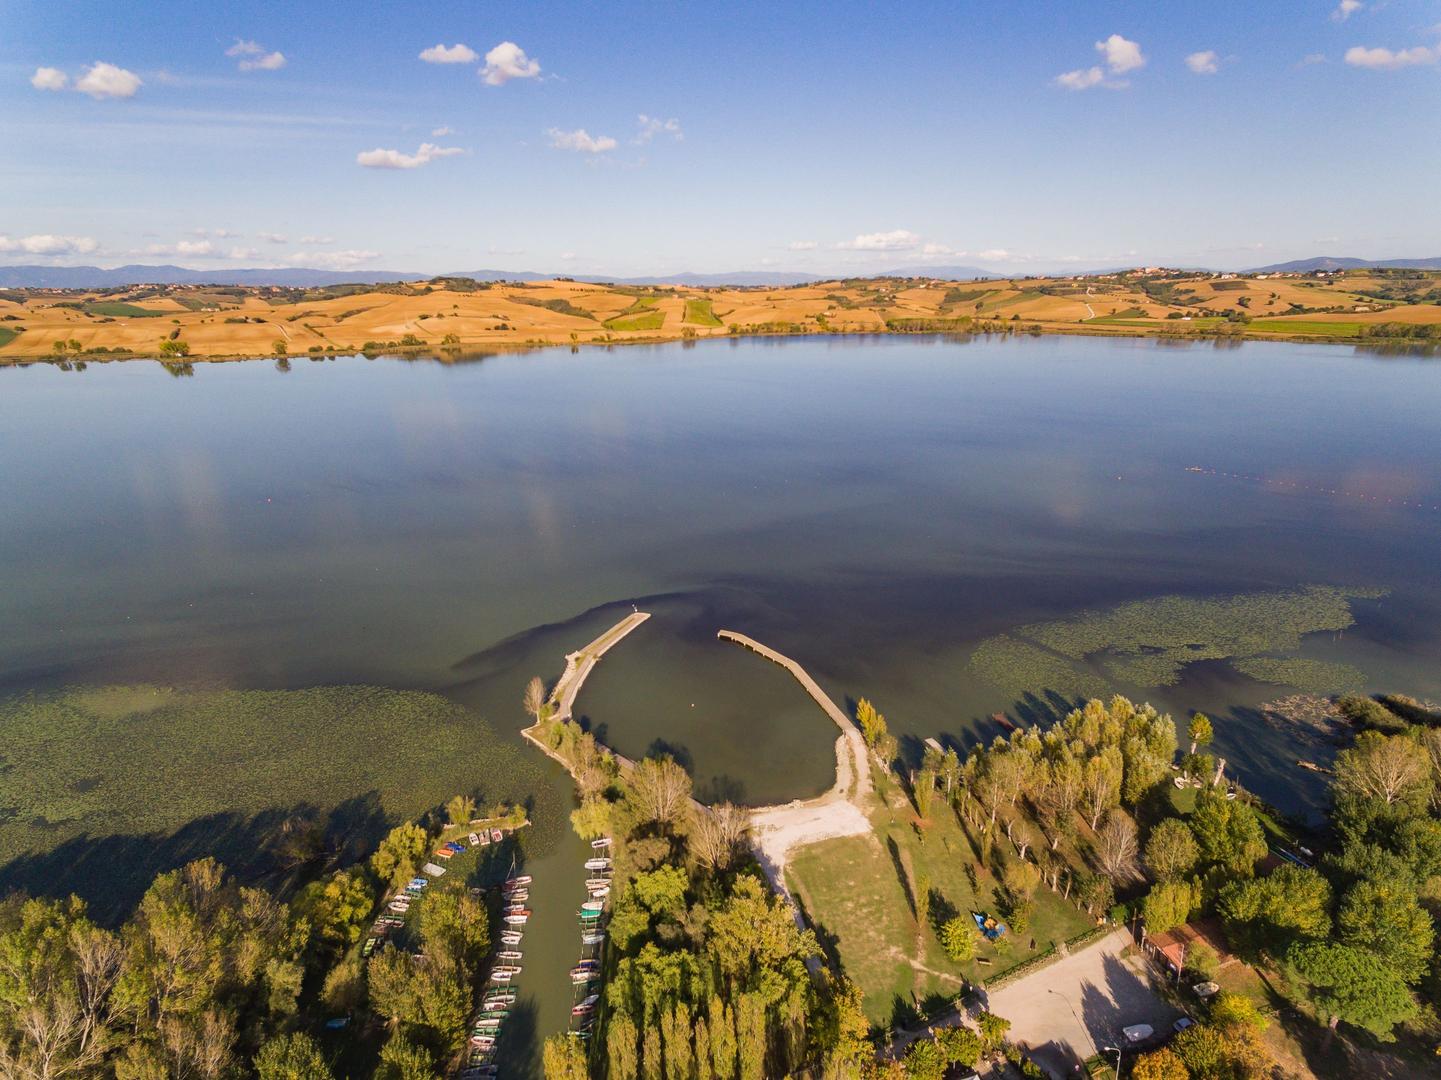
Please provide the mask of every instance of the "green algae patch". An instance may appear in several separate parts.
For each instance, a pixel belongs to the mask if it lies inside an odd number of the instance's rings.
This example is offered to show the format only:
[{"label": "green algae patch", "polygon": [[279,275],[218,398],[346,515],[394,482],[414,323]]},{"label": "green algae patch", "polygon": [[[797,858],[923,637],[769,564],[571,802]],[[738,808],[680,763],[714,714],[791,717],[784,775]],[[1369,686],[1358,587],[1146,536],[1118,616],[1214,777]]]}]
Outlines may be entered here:
[{"label": "green algae patch", "polygon": [[1352,601],[1384,596],[1384,590],[1313,585],[1295,589],[1205,598],[1162,596],[1025,626],[981,641],[970,658],[971,671],[982,679],[1017,695],[1048,690],[1067,695],[1098,696],[1115,685],[1159,687],[1177,684],[1188,664],[1203,660],[1230,660],[1238,671],[1257,679],[1313,690],[1324,685],[1332,692],[1364,686],[1365,674],[1346,665],[1275,655],[1299,650],[1304,634],[1342,630],[1354,624]]}]

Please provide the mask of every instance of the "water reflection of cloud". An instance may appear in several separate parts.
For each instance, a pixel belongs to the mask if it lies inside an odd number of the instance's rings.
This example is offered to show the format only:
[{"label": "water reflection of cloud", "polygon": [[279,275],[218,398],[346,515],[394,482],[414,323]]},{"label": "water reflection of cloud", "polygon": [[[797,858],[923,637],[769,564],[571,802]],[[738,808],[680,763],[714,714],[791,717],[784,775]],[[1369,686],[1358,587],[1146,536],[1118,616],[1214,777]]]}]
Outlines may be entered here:
[{"label": "water reflection of cloud", "polygon": [[454,461],[463,449],[462,435],[467,424],[479,425],[479,415],[473,414],[464,418],[454,401],[438,399],[423,399],[396,403],[392,409],[392,422],[397,448],[407,465],[432,468],[436,461]]},{"label": "water reflection of cloud", "polygon": [[222,501],[213,463],[210,457],[196,454],[188,454],[175,462],[175,488],[180,508],[189,531],[192,544],[204,554],[215,556],[224,554],[227,548],[225,523],[222,511]]}]

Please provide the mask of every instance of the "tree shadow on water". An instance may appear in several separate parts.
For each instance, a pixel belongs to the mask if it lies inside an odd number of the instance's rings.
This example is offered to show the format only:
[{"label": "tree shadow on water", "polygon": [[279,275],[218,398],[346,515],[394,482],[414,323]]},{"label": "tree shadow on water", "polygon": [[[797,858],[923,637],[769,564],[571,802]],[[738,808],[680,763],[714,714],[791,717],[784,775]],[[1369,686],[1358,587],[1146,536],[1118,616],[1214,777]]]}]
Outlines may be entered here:
[{"label": "tree shadow on water", "polygon": [[[239,880],[281,891],[299,870],[346,864],[363,856],[381,841],[391,824],[381,809],[379,793],[371,790],[325,811],[310,804],[267,810],[250,816],[223,812],[197,818],[173,832],[120,835],[77,834],[47,850],[18,856],[0,867],[0,895],[16,889],[32,895],[58,897],[73,893],[85,900],[97,922],[115,926],[128,916],[156,876],[201,858],[215,857]],[[283,845],[287,825],[298,822],[316,832],[319,843],[311,857],[293,857]]]},{"label": "tree shadow on water", "polygon": [[647,747],[643,757],[648,758],[656,758],[664,756],[669,756],[689,774],[694,776],[694,762],[693,755],[687,746],[660,738],[656,738]]},{"label": "tree shadow on water", "polygon": [[694,795],[697,800],[707,805],[713,805],[723,802],[728,802],[740,806],[746,805],[746,793],[744,784],[741,780],[727,774],[720,774],[711,777],[695,788]]}]

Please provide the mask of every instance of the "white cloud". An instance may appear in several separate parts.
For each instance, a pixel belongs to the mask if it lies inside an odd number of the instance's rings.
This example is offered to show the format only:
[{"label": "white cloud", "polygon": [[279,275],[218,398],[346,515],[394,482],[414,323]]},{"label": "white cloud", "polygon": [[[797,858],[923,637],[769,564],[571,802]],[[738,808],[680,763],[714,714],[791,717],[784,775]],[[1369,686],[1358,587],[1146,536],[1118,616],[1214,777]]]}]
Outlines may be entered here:
[{"label": "white cloud", "polygon": [[393,149],[378,148],[357,154],[357,164],[369,168],[392,169],[413,169],[425,165],[434,160],[464,153],[463,148],[453,147],[442,147],[428,142],[421,144],[416,153],[412,155]]},{"label": "white cloud", "polygon": [[926,242],[922,248],[922,254],[928,256],[950,255],[954,253],[952,249],[946,245],[934,242]]},{"label": "white cloud", "polygon": [[455,130],[448,126],[441,126],[431,130],[431,136],[435,138],[444,137],[455,134]]},{"label": "white cloud", "polygon": [[46,256],[90,253],[98,248],[97,242],[90,237],[65,236],[50,234],[36,234],[15,239],[0,233],[0,252]]},{"label": "white cloud", "polygon": [[503,41],[485,54],[485,66],[480,70],[480,75],[488,85],[498,86],[512,79],[527,79],[537,77],[542,69],[537,61],[530,59],[521,47],[511,41]]},{"label": "white cloud", "polygon": [[68,82],[68,76],[60,69],[42,66],[37,68],[30,80],[32,87],[38,90],[57,91],[64,89]]},{"label": "white cloud", "polygon": [[913,250],[921,244],[921,238],[913,232],[903,229],[858,235],[851,241],[842,243],[837,246],[843,249],[869,251],[894,251]]},{"label": "white cloud", "polygon": [[259,238],[272,244],[287,244],[289,241],[286,235],[273,232],[266,232],[262,231],[257,234]]},{"label": "white cloud", "polygon": [[208,240],[193,241],[189,240],[180,240],[173,244],[150,244],[143,250],[143,254],[155,256],[184,256],[199,257],[208,256],[214,253],[214,245]]},{"label": "white cloud", "polygon": [[1347,20],[1353,14],[1364,6],[1361,0],[1341,0],[1336,9],[1332,12],[1331,17],[1334,21],[1342,22]]},{"label": "white cloud", "polygon": [[308,235],[300,237],[299,242],[303,244],[324,245],[328,245],[335,242],[333,237],[316,235]]},{"label": "white cloud", "polygon": [[1113,33],[1106,40],[1094,43],[1096,50],[1101,53],[1110,72],[1114,74],[1122,74],[1139,68],[1145,65],[1146,61],[1138,43]]},{"label": "white cloud", "polygon": [[230,249],[226,254],[226,258],[239,261],[252,260],[258,257],[259,253],[255,248],[235,247]]},{"label": "white cloud", "polygon": [[348,270],[376,259],[381,255],[378,251],[355,249],[349,249],[340,251],[322,252],[299,251],[287,256],[284,261],[290,265],[339,270]]},{"label": "white cloud", "polygon": [[1411,66],[1434,64],[1441,60],[1441,48],[1433,49],[1421,46],[1395,51],[1382,47],[1371,48],[1356,46],[1347,50],[1344,57],[1345,61],[1348,65],[1372,69],[1394,70]]},{"label": "white cloud", "polygon": [[1088,69],[1077,69],[1057,76],[1054,81],[1058,86],[1073,91],[1078,91],[1087,89],[1103,82],[1105,76],[1101,67],[1094,66]]},{"label": "white cloud", "polygon": [[793,241],[788,245],[788,249],[792,251],[812,251],[818,248],[818,242],[811,240]]},{"label": "white cloud", "polygon": [[237,39],[234,44],[225,51],[227,56],[239,58],[238,69],[242,71],[267,70],[277,70],[285,66],[287,60],[280,51],[268,51],[256,41]]},{"label": "white cloud", "polygon": [[618,144],[614,138],[602,135],[593,137],[583,128],[568,132],[552,128],[546,132],[550,139],[550,144],[553,148],[594,154],[607,152],[616,148]]},{"label": "white cloud", "polygon": [[568,251],[560,253],[559,258],[563,261],[570,261],[574,260],[578,257],[575,252]]},{"label": "white cloud", "polygon": [[75,84],[75,89],[97,100],[108,98],[129,98],[134,96],[144,82],[135,73],[106,62],[95,62]]},{"label": "white cloud", "polygon": [[468,46],[462,43],[458,43],[448,47],[443,44],[437,44],[422,51],[418,58],[428,63],[435,64],[447,64],[470,63],[478,59],[478,54]]},{"label": "white cloud", "polygon": [[1219,69],[1219,58],[1216,52],[1209,50],[1189,54],[1185,59],[1186,66],[1195,74],[1216,74]]},{"label": "white cloud", "polygon": [[650,143],[658,134],[668,134],[676,141],[681,141],[684,137],[680,123],[676,118],[662,119],[641,114],[638,117],[639,130],[633,142],[639,145]]},{"label": "white cloud", "polygon": [[1012,254],[1008,249],[989,249],[976,253],[975,258],[981,261],[1005,261],[1012,258]]},{"label": "white cloud", "polygon": [[235,231],[223,228],[209,228],[197,227],[188,231],[191,235],[203,237],[208,236],[224,239],[237,237],[241,234]]}]

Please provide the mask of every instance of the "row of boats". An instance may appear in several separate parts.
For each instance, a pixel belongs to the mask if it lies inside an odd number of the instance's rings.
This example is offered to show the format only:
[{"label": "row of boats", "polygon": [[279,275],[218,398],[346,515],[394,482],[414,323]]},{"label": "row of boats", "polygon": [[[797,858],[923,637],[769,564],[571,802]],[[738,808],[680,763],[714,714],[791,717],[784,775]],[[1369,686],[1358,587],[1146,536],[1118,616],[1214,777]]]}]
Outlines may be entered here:
[{"label": "row of boats", "polygon": [[583,863],[588,876],[585,881],[587,896],[578,913],[581,935],[581,956],[570,975],[575,992],[571,1013],[570,1034],[588,1040],[593,1029],[595,1013],[600,1001],[600,981],[602,973],[602,956],[606,935],[604,919],[612,884],[611,838],[604,837],[591,841],[593,855]]},{"label": "row of boats", "polygon": [[500,946],[481,996],[481,1002],[469,1026],[467,1067],[460,1073],[461,1080],[476,1080],[498,1076],[499,1072],[494,1053],[502,1026],[518,998],[512,981],[522,973],[522,944],[525,925],[532,914],[527,905],[532,876],[512,873],[501,886],[502,901],[501,916],[504,926],[499,935]]}]

